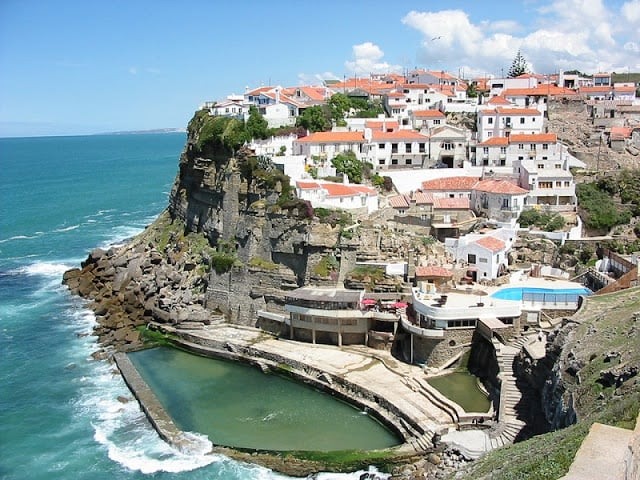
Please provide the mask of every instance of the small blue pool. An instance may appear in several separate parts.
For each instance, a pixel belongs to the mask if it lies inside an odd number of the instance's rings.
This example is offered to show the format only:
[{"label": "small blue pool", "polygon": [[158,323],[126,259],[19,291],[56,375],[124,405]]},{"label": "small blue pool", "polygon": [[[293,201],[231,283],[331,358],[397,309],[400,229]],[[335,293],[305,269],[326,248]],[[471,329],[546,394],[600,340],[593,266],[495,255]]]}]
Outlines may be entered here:
[{"label": "small blue pool", "polygon": [[577,297],[581,295],[588,295],[593,292],[584,287],[576,288],[561,288],[557,289],[534,287],[506,287],[491,294],[491,297],[499,299],[520,301],[524,300],[543,301],[547,302],[556,300],[569,301],[577,301]]}]

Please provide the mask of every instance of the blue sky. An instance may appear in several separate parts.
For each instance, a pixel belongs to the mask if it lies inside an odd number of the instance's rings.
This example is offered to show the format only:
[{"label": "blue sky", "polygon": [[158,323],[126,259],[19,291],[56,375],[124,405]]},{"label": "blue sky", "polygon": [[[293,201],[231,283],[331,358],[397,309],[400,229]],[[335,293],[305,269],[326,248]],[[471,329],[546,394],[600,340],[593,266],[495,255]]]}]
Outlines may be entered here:
[{"label": "blue sky", "polygon": [[590,74],[596,71],[640,71],[640,0],[524,0],[481,2],[476,0],[440,2],[430,1],[326,0],[315,2],[296,0],[179,1],[152,0],[0,0],[0,136],[58,135],[185,126],[202,101],[220,99],[231,93],[243,93],[246,86],[318,84],[324,79],[381,72],[401,72],[407,68],[419,67],[472,75],[498,75],[508,70],[517,50],[521,49],[533,72],[546,73],[575,68]]}]

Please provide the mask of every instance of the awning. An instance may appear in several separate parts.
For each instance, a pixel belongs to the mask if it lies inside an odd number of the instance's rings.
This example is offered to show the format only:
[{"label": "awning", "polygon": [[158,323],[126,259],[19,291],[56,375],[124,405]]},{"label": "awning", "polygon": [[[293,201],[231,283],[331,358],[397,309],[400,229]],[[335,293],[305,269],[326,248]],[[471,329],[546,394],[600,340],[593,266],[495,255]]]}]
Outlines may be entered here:
[{"label": "awning", "polygon": [[377,300],[370,298],[364,298],[361,303],[364,305],[375,305],[377,302]]}]

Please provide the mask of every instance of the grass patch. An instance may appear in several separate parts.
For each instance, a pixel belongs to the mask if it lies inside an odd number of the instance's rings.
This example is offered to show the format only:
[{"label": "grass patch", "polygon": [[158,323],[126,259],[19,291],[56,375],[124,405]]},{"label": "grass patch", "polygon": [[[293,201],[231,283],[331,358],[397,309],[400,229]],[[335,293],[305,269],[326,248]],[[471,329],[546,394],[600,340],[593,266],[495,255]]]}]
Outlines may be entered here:
[{"label": "grass patch", "polygon": [[150,348],[153,347],[165,346],[168,347],[174,347],[173,341],[175,337],[172,335],[147,328],[146,326],[140,326],[135,329],[140,333],[140,335],[142,340],[145,346]]},{"label": "grass patch", "polygon": [[275,263],[260,257],[253,257],[249,260],[248,265],[250,267],[257,268],[262,270],[273,271],[278,270],[279,266]]}]

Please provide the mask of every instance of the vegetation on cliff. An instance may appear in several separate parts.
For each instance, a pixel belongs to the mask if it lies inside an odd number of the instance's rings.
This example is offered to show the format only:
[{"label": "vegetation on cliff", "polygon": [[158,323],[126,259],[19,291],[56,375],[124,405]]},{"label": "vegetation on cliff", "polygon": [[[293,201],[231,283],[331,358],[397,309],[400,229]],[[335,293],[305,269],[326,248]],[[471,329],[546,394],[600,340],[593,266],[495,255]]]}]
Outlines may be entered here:
[{"label": "vegetation on cliff", "polygon": [[636,170],[623,169],[615,174],[606,176],[594,181],[578,184],[576,189],[581,215],[587,228],[598,230],[607,233],[614,226],[628,224],[633,216],[640,216],[640,171]]}]

